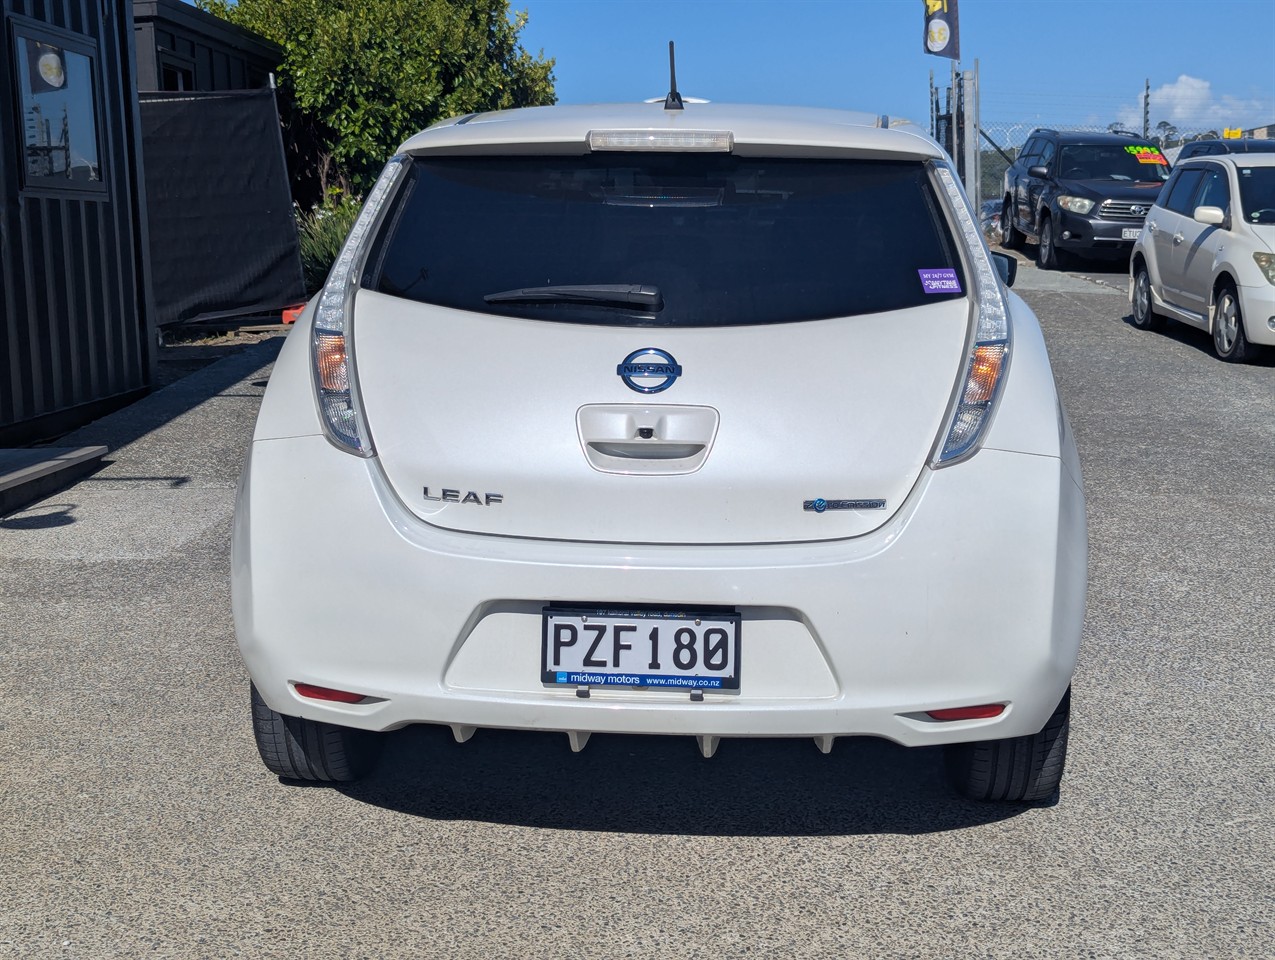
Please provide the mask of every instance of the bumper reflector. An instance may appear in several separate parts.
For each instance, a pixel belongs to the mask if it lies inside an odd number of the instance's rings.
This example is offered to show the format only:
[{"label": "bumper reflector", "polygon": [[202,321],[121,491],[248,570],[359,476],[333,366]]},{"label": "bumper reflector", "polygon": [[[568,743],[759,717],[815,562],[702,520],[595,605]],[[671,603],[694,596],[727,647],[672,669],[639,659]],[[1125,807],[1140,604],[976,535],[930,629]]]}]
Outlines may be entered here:
[{"label": "bumper reflector", "polygon": [[345,703],[359,703],[366,699],[366,695],[303,683],[294,683],[294,688],[299,695],[311,699]]},{"label": "bumper reflector", "polygon": [[993,718],[1004,712],[1005,704],[987,704],[982,705],[934,710],[927,711],[927,715],[936,721],[952,721]]}]

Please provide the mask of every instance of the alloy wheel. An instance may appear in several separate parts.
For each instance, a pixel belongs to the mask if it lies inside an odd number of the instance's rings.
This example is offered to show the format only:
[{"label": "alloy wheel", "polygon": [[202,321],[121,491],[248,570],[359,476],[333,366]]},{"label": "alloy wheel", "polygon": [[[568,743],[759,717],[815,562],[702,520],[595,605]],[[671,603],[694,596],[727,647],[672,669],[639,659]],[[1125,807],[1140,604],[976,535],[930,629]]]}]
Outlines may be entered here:
[{"label": "alloy wheel", "polygon": [[1149,313],[1150,302],[1149,285],[1149,280],[1145,270],[1140,270],[1135,278],[1134,293],[1135,299],[1134,306],[1135,318],[1141,323],[1145,323]]},{"label": "alloy wheel", "polygon": [[1225,290],[1220,294],[1216,309],[1214,336],[1215,344],[1219,354],[1225,356],[1230,354],[1234,348],[1238,329],[1238,313],[1235,300],[1229,290]]},{"label": "alloy wheel", "polygon": [[1054,227],[1052,217],[1042,214],[1040,229],[1039,233],[1040,239],[1038,251],[1038,266],[1045,270],[1058,270],[1063,268],[1063,253],[1057,248]]}]

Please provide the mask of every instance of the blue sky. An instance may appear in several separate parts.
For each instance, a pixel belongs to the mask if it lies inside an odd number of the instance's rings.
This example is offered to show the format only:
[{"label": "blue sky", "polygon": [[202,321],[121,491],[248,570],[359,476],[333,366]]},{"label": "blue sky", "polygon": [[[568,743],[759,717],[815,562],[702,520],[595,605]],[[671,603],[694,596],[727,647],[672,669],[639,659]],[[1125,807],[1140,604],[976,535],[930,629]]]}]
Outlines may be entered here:
[{"label": "blue sky", "polygon": [[[511,6],[530,15],[521,37],[524,48],[556,59],[556,86],[560,103],[630,101],[663,95],[667,90],[667,41],[676,41],[679,92],[724,102],[756,102],[853,108],[906,117],[926,126],[930,70],[946,87],[951,61],[922,53],[924,0],[512,0]],[[962,66],[980,65],[983,126],[1006,128],[1012,123],[1102,126],[1119,119],[1140,129],[1144,80],[1151,80],[1151,126],[1164,119],[1185,131],[1275,123],[1275,0],[959,0]]]}]

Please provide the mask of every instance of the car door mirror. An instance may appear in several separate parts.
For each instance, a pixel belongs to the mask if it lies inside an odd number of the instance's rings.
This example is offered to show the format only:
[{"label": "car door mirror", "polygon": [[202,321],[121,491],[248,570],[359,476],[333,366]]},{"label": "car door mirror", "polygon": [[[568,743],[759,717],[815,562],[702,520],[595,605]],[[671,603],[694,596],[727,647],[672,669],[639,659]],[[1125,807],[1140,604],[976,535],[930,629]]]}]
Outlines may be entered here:
[{"label": "car door mirror", "polygon": [[1047,178],[1049,174],[1048,166],[1043,165],[1036,165],[1028,168],[1028,174],[1033,177],[1040,178]]},{"label": "car door mirror", "polygon": [[1214,206],[1200,206],[1195,208],[1193,215],[1193,219],[1197,222],[1207,225],[1222,225],[1225,220],[1225,213],[1220,207]]},{"label": "car door mirror", "polygon": [[1016,277],[1018,262],[1016,258],[1000,252],[992,251],[991,255],[993,263],[1002,280],[1007,287],[1012,287]]}]

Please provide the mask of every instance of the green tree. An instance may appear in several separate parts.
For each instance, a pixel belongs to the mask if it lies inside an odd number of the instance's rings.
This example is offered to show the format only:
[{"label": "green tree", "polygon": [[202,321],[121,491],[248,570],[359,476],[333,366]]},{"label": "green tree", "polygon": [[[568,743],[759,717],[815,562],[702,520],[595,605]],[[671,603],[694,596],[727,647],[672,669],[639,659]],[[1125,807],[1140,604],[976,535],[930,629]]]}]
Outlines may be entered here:
[{"label": "green tree", "polygon": [[1158,134],[1158,138],[1161,149],[1164,149],[1168,143],[1178,137],[1178,130],[1174,125],[1165,120],[1161,120],[1156,125],[1156,130]]},{"label": "green tree", "polygon": [[278,77],[296,199],[308,207],[335,187],[365,191],[389,155],[408,137],[437,120],[464,113],[554,103],[553,60],[531,55],[517,42],[528,15],[521,11],[511,18],[508,0],[197,0],[200,8],[266,37],[285,50]]}]

